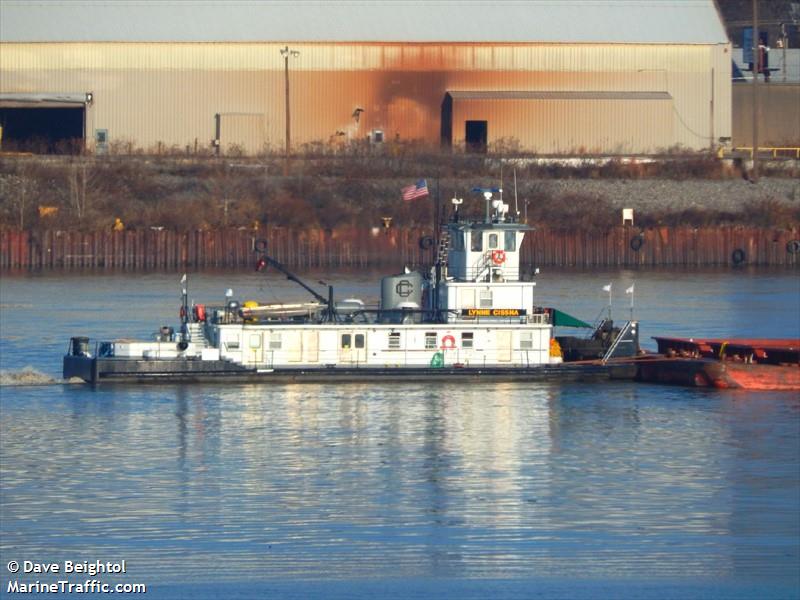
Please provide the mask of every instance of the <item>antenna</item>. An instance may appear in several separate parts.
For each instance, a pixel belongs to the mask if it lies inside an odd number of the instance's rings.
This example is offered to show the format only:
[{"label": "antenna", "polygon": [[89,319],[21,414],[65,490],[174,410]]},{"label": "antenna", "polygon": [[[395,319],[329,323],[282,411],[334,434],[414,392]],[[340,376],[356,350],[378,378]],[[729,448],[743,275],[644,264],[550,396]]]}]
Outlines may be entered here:
[{"label": "antenna", "polygon": [[516,219],[518,222],[520,213],[518,208],[517,187],[516,169],[514,168],[513,172],[514,180],[514,187],[515,207],[515,211]]},{"label": "antenna", "polygon": [[500,194],[500,200],[502,201],[503,178],[503,165],[501,161],[500,186],[499,192]]},{"label": "antenna", "polygon": [[502,193],[502,190],[498,188],[482,188],[476,187],[472,189],[472,192],[479,193],[483,195],[486,202],[486,212],[485,223],[491,223],[490,206],[492,202],[492,197],[493,193],[498,192]]},{"label": "antenna", "polygon": [[451,198],[451,202],[454,206],[454,210],[453,221],[458,223],[459,219],[459,206],[463,203],[463,199],[455,197]]}]

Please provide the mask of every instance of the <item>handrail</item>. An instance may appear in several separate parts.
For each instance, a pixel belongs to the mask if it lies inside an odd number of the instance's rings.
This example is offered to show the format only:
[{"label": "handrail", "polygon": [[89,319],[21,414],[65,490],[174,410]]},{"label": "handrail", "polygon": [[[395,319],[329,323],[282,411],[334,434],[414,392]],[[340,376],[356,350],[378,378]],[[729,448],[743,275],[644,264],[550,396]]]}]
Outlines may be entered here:
[{"label": "handrail", "polygon": [[[771,155],[771,157],[777,159],[779,153],[786,153],[793,154],[795,159],[800,159],[800,147],[766,147],[760,146],[758,149],[759,156],[763,153],[767,153]],[[730,156],[737,152],[750,154],[749,155],[752,160],[754,153],[754,148],[751,146],[740,146],[727,150],[724,148],[720,148],[717,154],[719,158],[724,158],[726,154]],[[792,158],[790,156],[786,158]]]},{"label": "handrail", "polygon": [[483,280],[484,276],[490,276],[491,260],[491,251],[485,251],[480,257],[473,266],[468,270],[472,272],[467,274],[468,276],[472,275],[476,281]]},{"label": "handrail", "polygon": [[632,321],[627,321],[624,326],[620,329],[618,334],[616,338],[605,354],[602,359],[602,363],[606,363],[613,355],[617,347],[625,336],[625,335],[632,326]]}]

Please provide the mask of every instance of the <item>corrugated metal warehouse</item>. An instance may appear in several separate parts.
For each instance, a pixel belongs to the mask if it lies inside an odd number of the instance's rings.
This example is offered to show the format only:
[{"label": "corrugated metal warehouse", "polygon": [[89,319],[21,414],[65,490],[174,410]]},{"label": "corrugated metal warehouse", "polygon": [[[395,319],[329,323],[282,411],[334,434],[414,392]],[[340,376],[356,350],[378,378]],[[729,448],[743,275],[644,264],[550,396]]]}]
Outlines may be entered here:
[{"label": "corrugated metal warehouse", "polygon": [[297,152],[306,144],[338,144],[357,139],[416,141],[481,151],[518,149],[546,154],[614,154],[655,153],[678,147],[695,150],[709,148],[731,137],[731,48],[713,0],[550,0],[460,4],[453,2],[233,2],[228,4],[186,3],[25,2],[5,0],[0,5],[0,113],[6,145],[39,136],[83,138],[87,146],[105,152],[120,147],[254,153],[283,150],[286,137],[286,99],[288,79],[291,146]]}]

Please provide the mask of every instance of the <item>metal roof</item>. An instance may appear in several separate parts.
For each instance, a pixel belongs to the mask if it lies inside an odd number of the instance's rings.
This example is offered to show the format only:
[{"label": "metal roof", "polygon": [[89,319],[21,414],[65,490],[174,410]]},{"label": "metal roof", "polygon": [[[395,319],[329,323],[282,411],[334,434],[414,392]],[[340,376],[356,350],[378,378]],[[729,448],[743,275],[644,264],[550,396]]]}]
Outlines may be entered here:
[{"label": "metal roof", "polygon": [[580,92],[560,91],[554,92],[532,91],[448,91],[447,93],[455,100],[516,100],[520,99],[527,100],[584,100],[669,100],[672,96],[667,92],[639,92],[635,91],[625,92],[614,91],[610,92]]},{"label": "metal roof", "polygon": [[278,41],[285,42],[490,42],[724,44],[728,39],[713,0],[497,0],[404,0],[342,0],[337,2],[314,0],[233,0],[226,2],[202,0],[173,1],[167,0],[0,0],[0,42],[77,42],[81,41],[192,42]]}]

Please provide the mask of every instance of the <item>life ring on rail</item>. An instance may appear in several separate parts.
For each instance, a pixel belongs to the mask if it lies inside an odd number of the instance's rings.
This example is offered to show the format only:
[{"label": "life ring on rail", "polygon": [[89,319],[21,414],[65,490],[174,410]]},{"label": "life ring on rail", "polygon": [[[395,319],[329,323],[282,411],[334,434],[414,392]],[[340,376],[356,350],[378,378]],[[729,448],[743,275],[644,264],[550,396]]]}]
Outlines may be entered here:
[{"label": "life ring on rail", "polygon": [[635,251],[639,251],[645,241],[641,235],[638,235],[631,238],[630,242],[630,246],[631,250]]},{"label": "life ring on rail", "polygon": [[492,262],[496,265],[502,265],[506,260],[506,253],[502,250],[492,250],[491,256]]},{"label": "life ring on rail", "polygon": [[433,246],[435,242],[432,237],[426,236],[419,239],[419,245],[420,249],[425,250],[429,249]]},{"label": "life ring on rail", "polygon": [[441,347],[442,350],[450,350],[456,348],[456,344],[454,336],[448,334],[443,337]]},{"label": "life ring on rail", "polygon": [[791,254],[795,254],[800,253],[800,240],[791,240],[786,244],[786,248],[787,252]]},{"label": "life ring on rail", "polygon": [[731,258],[732,262],[736,265],[742,264],[746,259],[746,254],[743,249],[737,248],[732,253]]},{"label": "life ring on rail", "polygon": [[186,310],[184,306],[182,305],[180,308],[179,315],[182,322],[186,317]]}]

